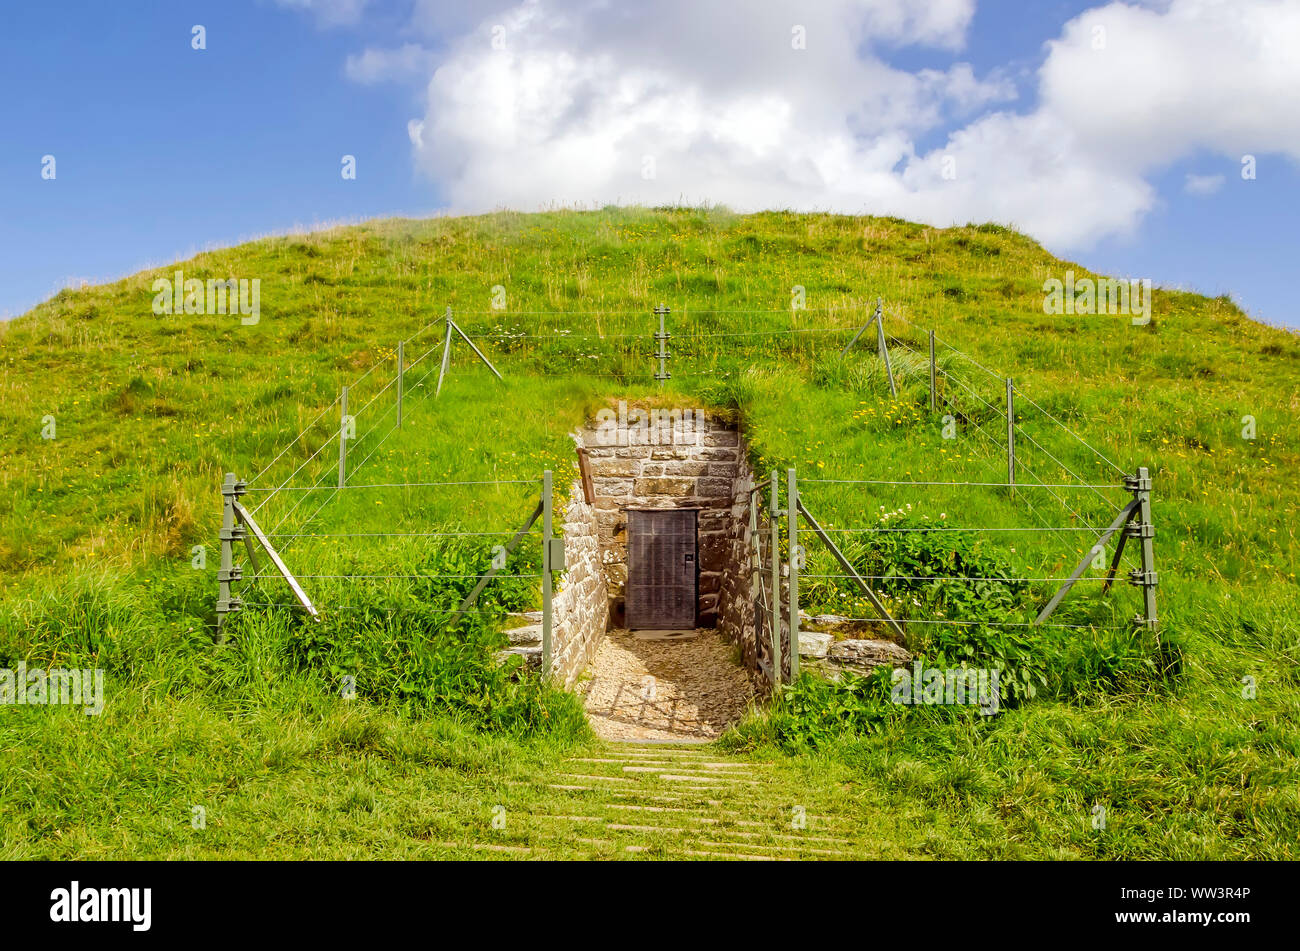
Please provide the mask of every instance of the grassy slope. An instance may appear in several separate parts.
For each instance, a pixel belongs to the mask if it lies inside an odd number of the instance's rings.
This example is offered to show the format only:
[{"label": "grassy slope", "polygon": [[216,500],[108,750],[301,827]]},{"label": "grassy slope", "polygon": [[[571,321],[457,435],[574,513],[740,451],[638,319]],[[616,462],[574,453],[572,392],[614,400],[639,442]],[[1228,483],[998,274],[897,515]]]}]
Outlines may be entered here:
[{"label": "grassy slope", "polygon": [[[261,277],[262,321],[247,328],[231,317],[152,316],[150,283],[173,268],[59,296],[0,329],[5,445],[0,533],[6,663],[104,663],[110,671],[110,711],[98,719],[43,709],[3,710],[0,745],[7,760],[28,763],[0,783],[5,847],[15,855],[221,853],[222,839],[186,839],[190,803],[219,800],[238,812],[243,848],[301,856],[293,802],[310,785],[321,808],[346,811],[377,789],[397,804],[323,841],[321,854],[411,853],[399,815],[436,802],[455,815],[455,784],[496,769],[547,769],[566,742],[465,739],[450,726],[412,724],[381,708],[330,700],[332,685],[285,662],[283,639],[250,637],[214,658],[203,627],[211,620],[212,574],[188,570],[191,545],[214,543],[221,472],[255,473],[370,365],[382,363],[353,393],[352,407],[365,406],[391,375],[391,349],[451,304],[507,375],[500,385],[458,350],[452,381],[435,407],[416,371],[407,430],[387,439],[391,390],[358,416],[358,444],[367,480],[534,479],[544,466],[569,466],[565,433],[610,396],[652,394],[648,310],[662,300],[673,306],[673,395],[740,411],[759,467],[796,465],[804,477],[997,481],[1001,455],[968,425],[954,443],[924,409],[924,368],[898,353],[901,400],[888,401],[877,361],[835,359],[837,334],[739,335],[792,327],[789,313],[738,315],[728,309],[782,309],[800,284],[814,310],[796,315],[794,327],[854,327],[861,298],[885,297],[892,335],[923,350],[922,326],[1001,373],[1125,468],[1148,464],[1156,477],[1160,597],[1166,636],[1182,647],[1183,671],[1168,683],[1026,706],[985,725],[917,720],[818,754],[816,776],[858,789],[863,822],[905,852],[942,855],[1226,856],[1290,854],[1297,824],[1296,537],[1297,345],[1292,335],[1251,323],[1228,301],[1157,290],[1152,327],[1131,327],[1124,318],[1044,317],[1040,284],[1067,269],[1025,238],[993,227],[938,230],[886,219],[628,210],[380,223],[210,252],[181,265],[187,277]],[[356,492],[323,510],[319,526],[435,525],[470,530],[511,528],[526,512],[527,487],[371,496]],[[1024,503],[986,492],[807,485],[804,497],[828,525],[864,526],[882,505],[988,525],[1036,525]],[[307,539],[297,562],[349,570],[408,564],[411,552],[377,543],[344,552]],[[1004,543],[1008,563],[1043,576],[1068,570],[1082,543],[1047,535],[1040,544]],[[1023,404],[1023,430],[1085,478],[1103,477],[1106,466]],[[282,481],[331,435],[324,420],[265,477]],[[1002,385],[944,350],[942,364],[996,405]],[[1071,618],[1132,613],[1132,591],[1105,602],[1081,592]],[[491,338],[495,329],[609,334],[605,341]],[[1066,479],[1040,448],[1024,444],[1025,463],[1043,482]],[[997,417],[954,388],[971,422],[997,433]],[[330,450],[306,464],[299,477],[329,480]],[[1100,800],[1110,811],[1107,834],[1092,832],[1089,809]],[[506,313],[486,313],[494,284],[508,289]],[[1034,503],[1053,525],[1072,523],[1051,501]],[[415,356],[436,345],[436,327],[407,346]],[[354,592],[321,584],[322,601],[341,601]],[[1257,678],[1258,698],[1241,700],[1242,676]],[[39,438],[44,415],[56,417],[58,439]],[[1239,438],[1244,415],[1255,416],[1258,439]],[[1073,496],[1087,524],[1104,510]],[[605,307],[635,315],[566,315]],[[944,827],[943,844],[914,829]]]}]

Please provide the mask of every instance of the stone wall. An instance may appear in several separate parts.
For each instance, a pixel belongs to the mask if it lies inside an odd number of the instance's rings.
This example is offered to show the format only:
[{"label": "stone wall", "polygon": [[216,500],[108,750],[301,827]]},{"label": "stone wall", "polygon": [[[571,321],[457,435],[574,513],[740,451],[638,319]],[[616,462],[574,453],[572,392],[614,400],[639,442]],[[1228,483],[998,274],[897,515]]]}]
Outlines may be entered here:
[{"label": "stone wall", "polygon": [[[679,411],[666,427],[642,427],[635,422],[637,410],[620,403],[614,432],[594,425],[574,435],[588,453],[594,501],[588,502],[581,484],[575,483],[556,532],[564,536],[566,569],[558,578],[553,601],[553,676],[570,688],[592,659],[608,626],[623,627],[623,592],[627,579],[627,508],[698,508],[699,572],[698,618],[700,626],[717,626],[723,636],[737,645],[760,697],[769,694],[773,678],[770,616],[756,626],[753,546],[749,526],[750,498],[755,481],[737,426],[718,416],[691,412],[688,420]],[[801,614],[800,654],[805,668],[835,679],[846,669],[862,674],[881,664],[901,666],[911,661],[908,652],[890,641],[863,639],[846,618]],[[541,613],[528,611],[529,624],[508,631],[512,646],[505,654],[520,654],[531,669],[541,669]],[[788,571],[783,563],[780,577],[782,681],[789,678]],[[771,526],[766,517],[770,489],[763,488],[759,527],[765,548]],[[762,584],[770,587],[771,559],[761,566]]]},{"label": "stone wall", "polygon": [[574,484],[571,500],[564,513],[563,530],[566,570],[559,579],[558,590],[552,601],[553,676],[567,687],[573,684],[592,658],[608,625],[608,601],[600,554],[599,525],[596,507],[584,502],[581,484]]},{"label": "stone wall", "polygon": [[[761,644],[756,636],[755,615],[756,587],[754,583],[755,562],[749,523],[751,491],[756,481],[743,453],[739,463],[727,533],[727,555],[720,589],[718,626],[723,636],[739,646],[746,666],[760,694],[766,695],[771,685],[771,661],[770,638],[764,637]],[[766,522],[760,524],[760,531],[766,531]]]},{"label": "stone wall", "polygon": [[[749,527],[748,493],[755,481],[747,466],[742,464],[730,540],[732,552],[722,587],[719,628],[728,639],[739,644],[760,696],[769,694],[774,681],[771,642],[772,621],[766,612],[761,621],[761,636],[757,633],[755,608],[758,592],[753,573],[755,561]],[[861,628],[848,618],[832,615],[813,615],[800,609],[799,655],[801,669],[831,680],[839,680],[845,670],[864,676],[878,666],[905,667],[913,658],[905,648],[889,640],[863,637]],[[790,680],[789,567],[783,563],[780,572],[780,613],[777,627],[781,640],[781,678],[784,683]],[[764,488],[758,528],[766,551],[770,529],[766,516],[769,489]],[[771,562],[766,557],[760,567],[762,588],[771,588]]]},{"label": "stone wall", "polygon": [[589,427],[577,436],[587,450],[594,491],[603,572],[609,601],[609,616],[613,627],[623,626],[624,591],[627,579],[627,508],[698,508],[699,590],[697,617],[699,626],[714,626],[718,623],[719,599],[725,570],[733,551],[731,541],[734,485],[742,457],[739,435],[734,425],[719,417],[687,410],[656,418],[662,412],[620,404],[617,417]]},{"label": "stone wall", "polygon": [[[570,499],[555,532],[564,537],[566,570],[557,576],[552,599],[552,669],[554,678],[570,688],[590,662],[608,626],[608,602],[600,554],[599,527],[595,508],[584,501],[581,484],[574,483]],[[506,630],[512,647],[501,652],[501,660],[510,655],[519,655],[528,669],[540,672],[542,659],[542,628],[540,611],[528,611],[521,617],[530,623]]]},{"label": "stone wall", "polygon": [[[627,508],[699,508],[699,625],[717,627],[724,637],[738,645],[759,695],[767,696],[774,678],[771,621],[767,616],[756,625],[753,545],[749,525],[750,499],[755,480],[737,426],[719,416],[679,411],[663,425],[645,419],[651,411],[620,403],[615,416],[604,410],[603,419],[574,435],[588,455],[594,502],[587,505],[580,485],[565,516],[566,560],[570,568],[555,602],[555,675],[571,685],[593,656],[606,626],[623,627],[623,599],[627,576]],[[911,657],[891,642],[859,639],[836,626],[837,618],[802,616],[815,629],[801,632],[800,655],[806,668],[836,678],[844,668],[864,672],[879,664],[905,664]],[[782,609],[776,629],[781,643],[781,680],[789,679],[788,569],[782,563],[779,584]],[[766,517],[770,489],[762,490],[759,527],[765,548],[771,526]],[[770,556],[761,567],[762,585],[771,586]]]}]

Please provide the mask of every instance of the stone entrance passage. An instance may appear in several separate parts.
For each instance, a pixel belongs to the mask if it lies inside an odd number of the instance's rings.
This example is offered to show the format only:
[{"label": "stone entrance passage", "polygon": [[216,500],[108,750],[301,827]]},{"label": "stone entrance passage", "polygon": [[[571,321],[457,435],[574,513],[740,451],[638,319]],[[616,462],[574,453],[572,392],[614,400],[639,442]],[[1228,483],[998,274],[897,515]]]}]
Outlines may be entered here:
[{"label": "stone entrance passage", "polygon": [[633,406],[620,400],[576,435],[590,475],[590,498],[609,624],[578,683],[593,729],[606,740],[703,741],[716,738],[741,717],[766,684],[757,661],[752,615],[751,569],[747,541],[749,491],[753,483],[737,422],[718,413],[691,407],[668,408]]},{"label": "stone entrance passage", "polygon": [[737,649],[712,628],[676,631],[634,632],[618,630],[607,633],[579,686],[592,728],[604,740],[713,740],[743,715],[755,696],[747,670],[736,661]]},{"label": "stone entrance passage", "polygon": [[694,519],[695,553],[695,618],[679,625],[685,627],[713,627],[719,623],[724,576],[733,561],[733,538],[744,523],[745,506],[737,507],[737,491],[748,489],[748,468],[736,423],[692,407],[666,409],[632,406],[621,400],[615,408],[601,411],[592,425],[577,435],[588,456],[611,629],[632,627],[627,617],[631,561],[629,546],[638,519],[653,518],[636,514],[655,511],[689,512]]}]

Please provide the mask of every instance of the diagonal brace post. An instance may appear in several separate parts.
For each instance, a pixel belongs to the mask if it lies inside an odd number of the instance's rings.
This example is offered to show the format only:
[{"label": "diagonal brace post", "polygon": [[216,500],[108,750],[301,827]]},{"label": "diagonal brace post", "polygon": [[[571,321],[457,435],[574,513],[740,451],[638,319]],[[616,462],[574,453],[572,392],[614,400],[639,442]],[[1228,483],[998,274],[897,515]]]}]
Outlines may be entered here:
[{"label": "diagonal brace post", "polygon": [[452,320],[449,324],[473,350],[476,355],[481,359],[499,380],[503,379],[501,374],[488,359],[463,330]]},{"label": "diagonal brace post", "polygon": [[445,317],[446,324],[445,328],[444,347],[435,393],[435,400],[439,394],[449,366],[453,329],[451,306],[447,306]]},{"label": "diagonal brace post", "polygon": [[[1103,534],[1098,539],[1095,545],[1087,552],[1066,581],[1039,614],[1034,623],[1041,624],[1049,617],[1069,591],[1087,569],[1089,565],[1096,556],[1099,547],[1104,550],[1104,546],[1111,536],[1126,524],[1140,505],[1135,499],[1127,504]],[[1116,561],[1120,557],[1117,550]]]},{"label": "diagonal brace post", "polygon": [[882,299],[878,297],[876,308],[871,318],[861,327],[850,341],[845,346],[842,350],[840,355],[844,357],[862,336],[881,316]]},{"label": "diagonal brace post", "polygon": [[299,583],[289,570],[253,517],[237,500],[233,505],[235,515],[253,534],[266,552],[272,563],[287,583],[298,602],[307,610],[314,620],[320,621],[320,614]]},{"label": "diagonal brace post", "polygon": [[853,566],[828,536],[813,516],[803,504],[801,499],[795,498],[798,509],[813,530],[827,547],[840,565],[856,583],[871,602],[882,618],[900,638],[905,638],[904,629],[897,620],[892,617],[874,592],[861,577]]},{"label": "diagonal brace post", "polygon": [[[501,569],[493,568],[480,578],[479,582],[460,604],[449,621],[449,626],[455,622],[475,601],[491,580]],[[504,547],[506,554],[510,554],[542,514],[543,504],[539,502],[527,520]]]},{"label": "diagonal brace post", "polygon": [[445,316],[445,332],[443,354],[435,392],[435,399],[440,393],[441,387],[448,370],[450,362],[453,334],[458,334],[471,348],[479,359],[488,367],[498,380],[503,380],[502,375],[475,343],[455,322],[452,315],[452,308],[447,306]]}]

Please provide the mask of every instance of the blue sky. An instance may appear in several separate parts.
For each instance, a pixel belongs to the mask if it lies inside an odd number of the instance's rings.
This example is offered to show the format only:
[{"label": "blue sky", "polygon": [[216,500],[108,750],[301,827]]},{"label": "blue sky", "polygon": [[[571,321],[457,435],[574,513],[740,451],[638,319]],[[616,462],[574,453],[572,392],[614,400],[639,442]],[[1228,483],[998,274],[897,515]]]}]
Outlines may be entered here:
[{"label": "blue sky", "polygon": [[[0,165],[0,315],[18,315],[71,280],[106,280],[254,236],[316,222],[588,201],[710,199],[746,209],[771,205],[896,214],[938,224],[991,219],[1016,224],[1057,253],[1101,271],[1214,294],[1226,293],[1268,323],[1300,326],[1289,287],[1300,207],[1300,110],[1263,67],[1252,87],[1259,37],[1216,35],[1223,56],[1204,62],[1195,0],[1139,6],[956,0],[832,0],[814,17],[800,3],[757,2],[745,24],[724,29],[735,8],[670,2],[644,23],[574,0],[437,4],[423,0],[231,0],[222,3],[133,1],[14,4],[0,42],[4,137]],[[1285,35],[1295,20],[1268,21],[1271,0],[1242,0],[1259,35]],[[944,154],[956,154],[961,188],[946,192],[934,169]],[[1087,58],[1089,23],[1107,25],[1109,59]],[[1215,69],[1236,70],[1231,99],[1217,99]],[[807,23],[807,50],[788,52],[789,24]],[[626,76],[634,77],[615,105],[598,101]],[[1255,154],[1257,178],[1242,180],[1240,155]],[[658,179],[643,181],[647,149],[658,157]],[[191,49],[192,25],[206,27],[206,50]],[[344,154],[356,155],[356,180],[339,175]],[[1186,88],[1153,88],[1170,73],[1182,76]],[[40,177],[44,155],[55,156],[57,178]],[[491,28],[499,22],[507,50],[491,46]]]}]

